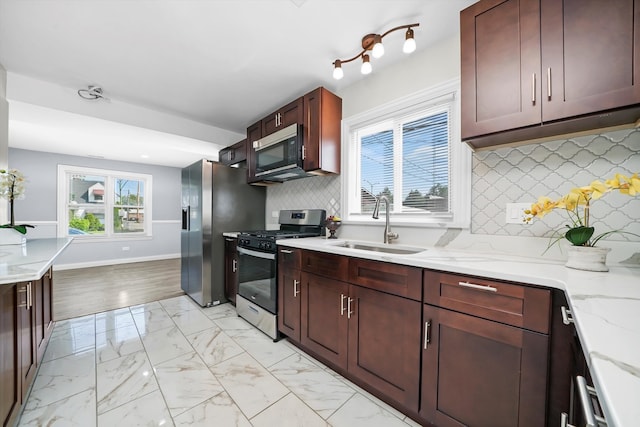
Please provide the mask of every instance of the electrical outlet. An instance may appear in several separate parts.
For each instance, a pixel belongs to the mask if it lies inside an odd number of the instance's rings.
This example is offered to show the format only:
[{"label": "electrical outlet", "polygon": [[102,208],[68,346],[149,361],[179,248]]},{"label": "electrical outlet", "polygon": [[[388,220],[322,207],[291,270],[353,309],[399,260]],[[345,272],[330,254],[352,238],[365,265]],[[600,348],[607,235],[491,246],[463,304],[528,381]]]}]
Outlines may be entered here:
[{"label": "electrical outlet", "polygon": [[275,210],[277,211],[272,211],[271,214],[272,217],[275,218],[279,218],[279,211]]},{"label": "electrical outlet", "polygon": [[506,224],[519,224],[524,225],[528,224],[525,221],[526,216],[523,212],[531,207],[531,203],[507,203],[505,216]]},{"label": "electrical outlet", "polygon": [[130,249],[130,247],[128,246],[123,246],[122,249],[122,251],[129,251]]}]

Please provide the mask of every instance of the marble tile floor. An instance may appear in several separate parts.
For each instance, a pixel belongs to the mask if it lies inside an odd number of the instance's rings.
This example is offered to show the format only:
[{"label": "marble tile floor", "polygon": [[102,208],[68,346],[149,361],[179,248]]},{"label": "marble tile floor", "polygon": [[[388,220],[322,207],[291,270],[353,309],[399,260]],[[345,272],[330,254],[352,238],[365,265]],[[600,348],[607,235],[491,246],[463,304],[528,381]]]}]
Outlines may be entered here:
[{"label": "marble tile floor", "polygon": [[285,339],[276,343],[238,316],[230,304],[202,309],[185,295],[144,304],[57,322],[18,426],[79,426],[83,427],[176,426],[213,426],[298,427],[303,426],[370,427],[419,426],[416,423],[293,346]]}]

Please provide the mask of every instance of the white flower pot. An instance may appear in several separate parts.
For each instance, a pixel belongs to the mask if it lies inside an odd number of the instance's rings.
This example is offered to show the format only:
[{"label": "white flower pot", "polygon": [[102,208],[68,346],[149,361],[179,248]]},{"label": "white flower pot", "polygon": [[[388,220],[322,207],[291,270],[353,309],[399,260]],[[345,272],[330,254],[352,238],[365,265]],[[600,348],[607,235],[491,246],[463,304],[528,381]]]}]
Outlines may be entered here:
[{"label": "white flower pot", "polygon": [[606,257],[611,248],[578,246],[571,246],[567,248],[568,254],[568,258],[565,266],[570,268],[589,271],[594,271],[605,272],[610,270],[606,265]]},{"label": "white flower pot", "polygon": [[26,236],[17,231],[11,228],[0,228],[0,245],[15,245],[22,244],[26,243]]}]

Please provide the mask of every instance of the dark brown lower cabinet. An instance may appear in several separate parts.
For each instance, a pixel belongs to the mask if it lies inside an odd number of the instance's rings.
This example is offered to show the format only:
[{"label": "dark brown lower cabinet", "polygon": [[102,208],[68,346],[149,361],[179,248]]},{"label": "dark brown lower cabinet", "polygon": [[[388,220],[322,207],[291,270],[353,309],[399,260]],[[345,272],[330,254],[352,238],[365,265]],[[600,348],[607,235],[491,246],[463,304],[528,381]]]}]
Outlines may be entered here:
[{"label": "dark brown lower cabinet", "polygon": [[21,405],[25,403],[27,392],[34,378],[37,368],[41,361],[54,325],[52,314],[52,274],[51,269],[42,278],[32,281],[0,285],[0,294],[2,298],[0,305],[0,418],[3,427],[13,425],[20,410]]},{"label": "dark brown lower cabinet", "polygon": [[301,338],[301,301],[300,270],[279,269],[278,276],[278,305],[279,309],[278,314],[278,329],[294,341],[299,342]]},{"label": "dark brown lower cabinet", "polygon": [[420,336],[421,306],[420,302],[357,286],[350,285],[351,308],[349,322],[348,355],[348,371],[389,398],[414,411],[418,408],[419,395],[420,349]]},{"label": "dark brown lower cabinet", "polygon": [[421,303],[386,293],[304,272],[300,275],[302,279],[302,345],[323,359],[346,371],[362,382],[405,407],[416,411],[419,399],[420,335]]},{"label": "dark brown lower cabinet", "polygon": [[548,347],[547,335],[425,304],[423,315],[424,326],[423,349],[421,416],[429,422],[440,427],[459,426],[487,427],[536,426],[545,426]]},{"label": "dark brown lower cabinet", "polygon": [[17,287],[18,301],[18,347],[20,367],[19,371],[21,384],[21,399],[24,399],[27,390],[34,377],[37,363],[36,322],[34,302],[34,281],[18,283]]},{"label": "dark brown lower cabinet", "polygon": [[0,293],[1,297],[0,306],[0,407],[0,421],[2,421],[2,426],[12,425],[21,405],[19,365],[18,349],[19,329],[17,320],[17,284],[9,284],[5,285],[0,285]]},{"label": "dark brown lower cabinet", "polygon": [[238,278],[237,265],[238,261],[237,248],[237,239],[235,238],[225,237],[225,296],[234,306],[236,303],[236,299],[238,284]]},{"label": "dark brown lower cabinet", "polygon": [[41,361],[54,325],[53,318],[52,293],[52,268],[50,268],[41,279],[33,282],[35,321],[36,328],[35,333],[37,352],[37,360]]},{"label": "dark brown lower cabinet", "polygon": [[348,283],[305,272],[301,272],[301,281],[302,302],[301,307],[301,344],[322,358],[338,367],[347,370],[347,342],[349,325],[347,311],[349,288]]}]

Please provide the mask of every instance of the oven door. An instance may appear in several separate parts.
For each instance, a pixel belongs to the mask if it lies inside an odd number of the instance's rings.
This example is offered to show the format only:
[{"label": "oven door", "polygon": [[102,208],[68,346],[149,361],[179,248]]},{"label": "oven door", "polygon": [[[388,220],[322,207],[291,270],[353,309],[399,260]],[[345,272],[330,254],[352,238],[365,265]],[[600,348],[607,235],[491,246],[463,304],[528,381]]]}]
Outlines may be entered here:
[{"label": "oven door", "polygon": [[276,315],[277,288],[276,253],[258,251],[241,247],[238,247],[238,273],[239,277],[238,290],[238,294],[250,301],[270,312]]}]

